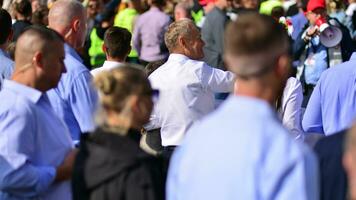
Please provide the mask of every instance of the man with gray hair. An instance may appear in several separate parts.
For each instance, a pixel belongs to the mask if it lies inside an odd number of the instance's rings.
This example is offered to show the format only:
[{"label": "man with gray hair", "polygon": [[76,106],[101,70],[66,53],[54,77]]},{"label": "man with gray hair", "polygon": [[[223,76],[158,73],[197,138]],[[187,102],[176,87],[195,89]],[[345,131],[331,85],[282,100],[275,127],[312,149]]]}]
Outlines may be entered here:
[{"label": "man with gray hair", "polygon": [[214,93],[233,91],[234,75],[230,72],[226,72],[209,66],[201,60],[204,56],[203,49],[204,43],[201,38],[199,30],[190,19],[182,19],[170,25],[165,35],[165,42],[170,54],[168,61],[151,74],[149,77],[152,87],[160,90],[160,98],[154,108],[150,123],[146,128],[149,130],[154,129],[161,128],[161,132],[162,144],[168,156],[175,147],[180,144],[185,134],[191,125],[215,109],[215,104]]},{"label": "man with gray hair", "polygon": [[277,99],[281,94],[287,79],[290,65],[289,44],[289,38],[283,26],[268,16],[252,13],[239,16],[239,20],[228,25],[225,35],[225,60],[229,69],[235,73],[236,77],[237,87],[232,95],[212,114],[206,117],[199,123],[190,128],[180,148],[175,152],[171,160],[167,182],[167,200],[216,199],[232,200],[237,199],[284,199],[313,200],[318,199],[318,175],[316,159],[312,152],[304,145],[293,140],[281,123],[277,116],[274,108]]},{"label": "man with gray hair", "polygon": [[92,131],[95,128],[93,116],[96,109],[97,98],[97,94],[91,83],[92,77],[88,69],[83,64],[82,60],[76,51],[76,49],[83,47],[86,33],[86,13],[84,8],[79,1],[71,0],[60,0],[55,2],[49,12],[49,27],[53,29],[63,36],[65,42],[65,58],[64,63],[67,69],[67,73],[63,75],[59,83],[58,87],[48,92],[51,103],[55,111],[66,123],[71,133],[72,139],[75,141],[79,141],[81,133]]}]

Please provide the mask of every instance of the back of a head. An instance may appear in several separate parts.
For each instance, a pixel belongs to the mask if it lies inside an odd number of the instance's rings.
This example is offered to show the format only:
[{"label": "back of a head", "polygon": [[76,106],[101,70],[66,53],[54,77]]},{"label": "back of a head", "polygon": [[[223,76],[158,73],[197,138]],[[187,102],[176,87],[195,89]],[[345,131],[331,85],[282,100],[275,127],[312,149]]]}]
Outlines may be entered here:
[{"label": "back of a head", "polygon": [[56,30],[56,29],[61,28],[65,28],[71,25],[73,19],[77,18],[81,18],[81,16],[85,15],[85,9],[81,3],[79,1],[75,0],[57,0],[52,6],[50,10],[48,15],[49,27],[50,27]]},{"label": "back of a head", "polygon": [[260,74],[272,67],[278,56],[289,52],[289,40],[288,35],[284,27],[275,20],[272,17],[255,13],[247,13],[240,16],[238,20],[229,24],[226,29],[224,39],[225,45],[225,61],[227,62],[229,69],[241,77],[255,76]]},{"label": "back of a head", "polygon": [[7,40],[11,32],[12,26],[12,22],[10,14],[4,9],[0,8],[0,41],[0,45],[4,44]]},{"label": "back of a head", "polygon": [[119,27],[111,27],[105,32],[104,39],[104,44],[106,48],[107,52],[108,55],[113,58],[118,58],[123,59],[129,52],[131,48],[131,34],[127,29]]},{"label": "back of a head", "polygon": [[165,5],[165,0],[149,0],[150,4],[150,6],[154,5],[153,6],[161,7]]},{"label": "back of a head", "polygon": [[181,36],[186,37],[190,37],[191,35],[191,28],[189,27],[195,27],[195,25],[193,21],[189,19],[183,19],[174,22],[170,24],[166,32],[164,37],[165,43],[170,53],[174,52],[175,49],[178,48],[178,38]]},{"label": "back of a head", "polygon": [[14,10],[19,14],[20,14],[26,18],[30,17],[32,14],[32,10],[31,1],[27,0],[18,0],[20,1],[15,1],[14,4]]},{"label": "back of a head", "polygon": [[105,109],[115,110],[117,113],[121,112],[125,105],[128,98],[132,95],[140,95],[148,91],[150,91],[151,87],[149,82],[147,76],[143,70],[133,65],[129,64],[125,64],[121,66],[108,71],[104,71],[98,74],[94,79],[94,83],[98,90],[99,91],[101,104]]},{"label": "back of a head", "polygon": [[59,34],[53,30],[43,26],[36,25],[32,25],[25,30],[20,36],[16,44],[15,53],[15,58],[16,66],[22,67],[21,65],[30,61],[31,61],[33,54],[37,51],[41,51],[50,54],[52,48],[54,48],[49,44],[53,44],[55,42],[64,42],[63,38]]}]

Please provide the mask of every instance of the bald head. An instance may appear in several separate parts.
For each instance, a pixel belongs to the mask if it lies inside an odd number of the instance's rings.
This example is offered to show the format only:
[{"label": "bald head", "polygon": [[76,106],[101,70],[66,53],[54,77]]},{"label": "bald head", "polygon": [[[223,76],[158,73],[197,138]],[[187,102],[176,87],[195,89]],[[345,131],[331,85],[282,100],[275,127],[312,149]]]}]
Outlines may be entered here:
[{"label": "bald head", "polygon": [[54,28],[52,29],[57,30],[57,26],[59,28],[66,28],[71,25],[72,21],[77,18],[81,18],[81,16],[85,14],[85,10],[81,3],[79,1],[73,0],[59,0],[54,3],[49,12],[48,18],[49,22],[49,27]]},{"label": "bald head", "polygon": [[53,51],[53,47],[51,44],[57,42],[63,43],[63,40],[60,35],[51,29],[40,26],[32,26],[21,34],[16,44],[15,57],[15,64],[16,70],[20,70],[22,68],[27,67],[29,63],[32,63],[34,55],[38,52],[45,52],[49,54]]},{"label": "bald head", "polygon": [[86,33],[86,14],[85,9],[79,1],[73,0],[60,0],[55,2],[49,12],[48,18],[49,22],[49,27],[56,31],[63,36],[66,42],[74,48],[78,48],[83,46]]}]

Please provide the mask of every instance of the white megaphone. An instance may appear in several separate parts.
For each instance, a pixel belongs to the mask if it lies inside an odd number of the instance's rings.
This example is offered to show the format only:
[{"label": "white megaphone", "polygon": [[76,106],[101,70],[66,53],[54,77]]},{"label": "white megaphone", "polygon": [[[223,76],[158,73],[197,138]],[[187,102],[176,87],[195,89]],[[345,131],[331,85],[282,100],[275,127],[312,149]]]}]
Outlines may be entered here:
[{"label": "white megaphone", "polygon": [[328,24],[324,18],[320,18],[316,21],[316,25],[319,29],[320,35],[319,34],[320,41],[325,47],[329,47],[328,48],[337,46],[341,41],[342,39],[342,33],[340,29],[338,27],[334,26]]}]

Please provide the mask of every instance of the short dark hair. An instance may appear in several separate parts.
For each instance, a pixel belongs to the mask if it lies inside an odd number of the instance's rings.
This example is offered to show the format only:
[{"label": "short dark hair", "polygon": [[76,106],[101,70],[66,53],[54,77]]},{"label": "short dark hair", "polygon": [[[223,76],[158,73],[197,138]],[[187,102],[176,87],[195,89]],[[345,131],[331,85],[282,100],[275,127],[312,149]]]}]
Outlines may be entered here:
[{"label": "short dark hair", "polygon": [[23,35],[30,34],[37,35],[43,40],[46,42],[50,42],[59,41],[64,43],[65,41],[63,37],[57,32],[50,28],[40,25],[32,25],[28,27],[27,27],[24,31],[19,37],[19,38]]},{"label": "short dark hair", "polygon": [[0,8],[0,40],[0,44],[4,44],[8,38],[11,32],[12,26],[12,20],[10,14],[4,9]]},{"label": "short dark hair", "polygon": [[107,50],[107,54],[111,57],[118,58],[122,58],[126,56],[129,52],[131,48],[131,34],[127,29],[119,27],[111,27],[105,32],[104,39],[104,46],[105,46]]},{"label": "short dark hair", "polygon": [[22,15],[26,18],[31,16],[32,14],[32,10],[31,1],[29,0],[21,0],[19,1],[14,3],[14,7],[15,11]]}]

